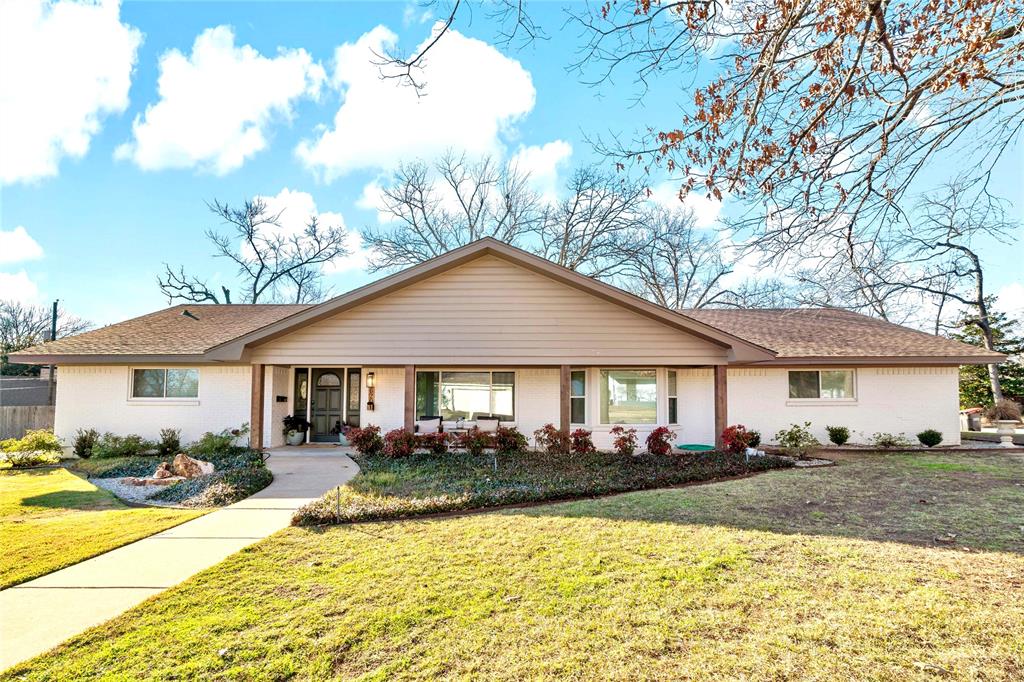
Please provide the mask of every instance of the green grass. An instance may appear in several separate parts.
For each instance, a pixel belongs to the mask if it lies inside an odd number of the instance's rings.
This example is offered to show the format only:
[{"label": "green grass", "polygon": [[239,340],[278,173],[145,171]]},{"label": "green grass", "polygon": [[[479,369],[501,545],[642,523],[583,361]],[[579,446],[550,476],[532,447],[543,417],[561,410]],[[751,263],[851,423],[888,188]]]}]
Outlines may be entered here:
[{"label": "green grass", "polygon": [[[986,471],[932,470],[915,466],[916,456],[851,457],[833,468],[777,471],[746,479],[451,518],[288,529],[121,616],[4,675],[0,679],[362,679],[747,679],[1018,680],[1024,678],[1024,531],[1010,529],[1024,503],[1022,462],[1005,456],[940,455],[933,459]],[[930,533],[957,529],[971,538],[972,551],[933,544]],[[1001,525],[990,526],[996,509],[1006,517]],[[921,495],[934,496],[935,502],[920,506]]]},{"label": "green grass", "polygon": [[747,462],[743,456],[714,452],[665,456],[623,456],[599,451],[588,455],[553,455],[537,452],[523,452],[507,455],[452,453],[440,455],[422,454],[396,459],[380,456],[359,458],[360,473],[345,486],[328,492],[323,498],[299,510],[293,521],[298,525],[393,519],[514,504],[577,498],[669,486],[734,476],[792,466],[790,461],[772,457],[754,458]]},{"label": "green grass", "polygon": [[29,580],[155,533],[200,515],[201,511],[127,507],[107,491],[99,489],[63,468],[0,472],[0,575],[0,589]]}]

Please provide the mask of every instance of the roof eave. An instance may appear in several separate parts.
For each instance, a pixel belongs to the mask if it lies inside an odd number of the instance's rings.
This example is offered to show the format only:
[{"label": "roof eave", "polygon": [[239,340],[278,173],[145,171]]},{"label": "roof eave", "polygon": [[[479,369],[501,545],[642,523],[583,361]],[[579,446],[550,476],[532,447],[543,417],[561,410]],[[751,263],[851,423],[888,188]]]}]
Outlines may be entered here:
[{"label": "roof eave", "polygon": [[206,364],[214,362],[202,354],[76,354],[61,353],[41,354],[14,353],[9,356],[9,362],[20,364],[41,365],[82,365],[105,364],[147,364],[160,363],[183,364]]},{"label": "roof eave", "polygon": [[869,356],[865,355],[851,356],[779,356],[771,360],[743,364],[762,366],[814,366],[818,365],[839,366],[878,366],[911,365],[951,366],[1000,364],[1008,359],[1006,355],[996,353],[989,356],[931,355],[905,356]]}]

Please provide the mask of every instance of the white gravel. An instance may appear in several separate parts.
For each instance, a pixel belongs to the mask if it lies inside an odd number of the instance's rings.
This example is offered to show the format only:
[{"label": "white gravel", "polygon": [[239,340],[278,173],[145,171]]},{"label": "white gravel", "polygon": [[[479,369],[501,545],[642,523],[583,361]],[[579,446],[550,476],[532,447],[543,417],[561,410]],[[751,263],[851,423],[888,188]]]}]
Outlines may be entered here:
[{"label": "white gravel", "polygon": [[173,507],[180,506],[176,503],[148,499],[153,495],[164,488],[164,486],[137,486],[126,483],[123,478],[94,478],[89,481],[98,487],[106,489],[122,500],[134,503],[166,507]]}]

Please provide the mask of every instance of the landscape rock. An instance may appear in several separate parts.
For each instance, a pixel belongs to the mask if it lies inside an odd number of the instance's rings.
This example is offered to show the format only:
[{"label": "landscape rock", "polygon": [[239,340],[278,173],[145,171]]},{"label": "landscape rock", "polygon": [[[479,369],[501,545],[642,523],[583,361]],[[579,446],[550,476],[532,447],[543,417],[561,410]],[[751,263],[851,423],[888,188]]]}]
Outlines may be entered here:
[{"label": "landscape rock", "polygon": [[184,477],[171,475],[163,478],[151,477],[126,477],[120,480],[127,485],[136,486],[167,486],[186,479]]},{"label": "landscape rock", "polygon": [[170,466],[167,462],[161,462],[153,474],[151,478],[162,479],[168,478],[174,476],[174,473],[171,471]]},{"label": "landscape rock", "polygon": [[175,457],[172,463],[172,470],[175,475],[187,478],[195,478],[204,475],[211,474],[215,471],[212,463],[194,459],[183,453],[179,453]]}]

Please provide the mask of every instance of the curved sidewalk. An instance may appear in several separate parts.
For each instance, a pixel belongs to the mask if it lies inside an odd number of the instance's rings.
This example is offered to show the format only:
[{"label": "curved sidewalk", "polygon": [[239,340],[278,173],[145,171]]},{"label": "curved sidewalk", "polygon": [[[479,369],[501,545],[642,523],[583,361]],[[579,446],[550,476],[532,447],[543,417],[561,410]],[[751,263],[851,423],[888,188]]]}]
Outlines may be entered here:
[{"label": "curved sidewalk", "polygon": [[275,477],[271,485],[247,499],[117,549],[0,592],[0,671],[44,652],[88,628],[109,620],[148,598],[217,563],[245,547],[289,526],[293,511],[334,487],[348,482],[358,471],[357,465],[345,454],[310,454],[297,449],[296,454],[272,453],[267,463]]}]

